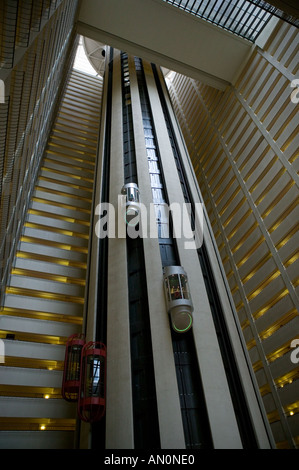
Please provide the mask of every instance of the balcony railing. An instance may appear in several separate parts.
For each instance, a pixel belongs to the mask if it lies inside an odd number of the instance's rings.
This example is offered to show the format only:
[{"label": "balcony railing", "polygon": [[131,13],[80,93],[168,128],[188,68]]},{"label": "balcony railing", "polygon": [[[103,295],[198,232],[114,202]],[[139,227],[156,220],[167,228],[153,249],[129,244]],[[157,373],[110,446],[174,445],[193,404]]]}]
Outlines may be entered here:
[{"label": "balcony railing", "polygon": [[257,38],[273,15],[278,16],[288,22],[287,16],[272,6],[263,1],[257,0],[248,1],[246,0],[162,0],[169,4],[179,8],[184,11],[194,15],[248,40],[254,43]]}]

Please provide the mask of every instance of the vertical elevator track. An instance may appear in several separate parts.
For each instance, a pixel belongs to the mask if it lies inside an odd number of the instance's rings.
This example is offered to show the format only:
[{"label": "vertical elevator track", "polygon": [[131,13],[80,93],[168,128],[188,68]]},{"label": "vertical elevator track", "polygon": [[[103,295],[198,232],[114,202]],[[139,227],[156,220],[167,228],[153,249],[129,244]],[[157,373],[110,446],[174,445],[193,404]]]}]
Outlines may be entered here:
[{"label": "vertical elevator track", "polygon": [[[108,257],[109,241],[107,236],[99,239],[98,269],[97,290],[97,308],[95,334],[95,341],[107,344],[107,304],[108,282],[107,278],[108,266]],[[105,77],[107,84],[106,104],[105,127],[103,149],[103,154],[100,203],[109,203],[110,179],[111,134],[112,106],[113,70],[113,48],[110,47],[108,66]],[[106,413],[100,421],[91,424],[91,449],[105,449],[106,427]]]},{"label": "vertical elevator track", "polygon": [[[188,449],[205,449],[212,448],[211,436],[198,363],[195,348],[192,329],[187,334],[178,334],[172,331],[172,338],[174,358],[179,392],[186,447]],[[140,96],[147,153],[148,157],[149,171],[152,183],[153,203],[156,205],[168,203],[167,196],[167,192],[164,181],[158,146],[145,80],[142,62],[141,59],[135,58],[135,63]],[[162,223],[158,229],[161,259],[163,266],[176,265],[181,265],[174,238],[164,238]],[[171,226],[169,231],[171,234]]]},{"label": "vertical elevator track", "polygon": [[103,80],[72,70],[52,130],[43,159],[19,243],[4,301],[4,307],[0,313],[0,336],[5,341],[5,362],[1,364],[0,383],[0,443],[5,448],[73,448],[76,423],[76,406],[64,401],[61,396],[61,389],[65,344],[68,336],[81,331],[84,311],[86,274],[96,154]]},{"label": "vertical elevator track", "polygon": [[[143,242],[140,237],[132,238],[127,235],[128,284],[129,290],[129,304],[131,351],[133,405],[134,427],[134,444],[136,449],[160,449],[160,442],[153,361],[149,317],[148,297],[143,246]],[[124,184],[134,183],[138,185],[131,105],[129,70],[127,54],[121,53],[122,79],[123,115],[124,174]]]},{"label": "vertical elevator track", "polygon": [[[197,250],[197,252],[203,275],[210,305],[216,332],[229,387],[242,441],[244,448],[256,448],[257,444],[245,397],[229,335],[220,300],[218,294],[207,250],[204,241],[202,247]],[[185,173],[181,157],[176,140],[174,132],[161,85],[156,66],[153,63],[152,68],[161,103],[168,132],[185,201],[191,204],[192,212],[192,223],[194,231],[194,221],[195,217],[194,206],[194,201],[192,197]]]}]

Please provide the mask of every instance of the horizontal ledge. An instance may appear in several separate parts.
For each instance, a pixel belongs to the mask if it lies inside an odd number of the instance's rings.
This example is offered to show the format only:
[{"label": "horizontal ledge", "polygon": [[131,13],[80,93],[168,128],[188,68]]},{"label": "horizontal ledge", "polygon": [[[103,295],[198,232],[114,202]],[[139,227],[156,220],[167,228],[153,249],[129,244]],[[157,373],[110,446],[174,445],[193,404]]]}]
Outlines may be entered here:
[{"label": "horizontal ledge", "polygon": [[61,388],[43,387],[28,386],[18,385],[6,385],[0,384],[0,396],[7,397],[33,398],[56,399],[62,399]]},{"label": "horizontal ledge", "polygon": [[83,320],[82,316],[78,316],[63,314],[48,312],[44,312],[36,310],[23,309],[10,307],[4,307],[0,313],[0,319],[1,315],[12,316],[16,317],[37,319],[57,322],[70,323],[76,325],[83,325]]},{"label": "horizontal ledge", "polygon": [[43,245],[52,247],[68,251],[74,251],[86,254],[88,253],[88,248],[82,247],[78,247],[73,245],[57,242],[50,240],[34,237],[23,235],[19,241],[23,242],[40,245]]},{"label": "horizontal ledge", "polygon": [[27,357],[5,356],[5,362],[0,364],[0,367],[14,367],[30,369],[43,369],[51,371],[63,371],[64,367],[64,361],[60,361],[43,359],[39,359]]},{"label": "horizontal ledge", "polygon": [[50,272],[35,271],[23,268],[12,268],[11,274],[13,275],[31,277],[40,279],[44,279],[57,282],[60,282],[64,284],[74,284],[84,286],[85,284],[85,278],[78,278],[56,274],[48,273]]},{"label": "horizontal ledge", "polygon": [[59,431],[63,430],[68,431],[75,431],[76,427],[76,419],[61,419],[39,418],[4,418],[0,417],[0,431],[6,430],[15,431],[25,430],[30,431],[46,431],[44,430],[53,431]]},{"label": "horizontal ledge", "polygon": [[80,21],[77,23],[77,33],[86,36],[90,38],[121,50],[124,50],[129,53],[168,68],[184,75],[187,75],[193,78],[216,88],[220,90],[224,91],[226,87],[230,85],[230,82],[187,64],[150,49],[146,47],[123,38]]},{"label": "horizontal ledge", "polygon": [[0,338],[7,339],[7,335],[13,336],[12,341],[21,341],[39,343],[57,345],[65,345],[67,341],[67,337],[63,337],[40,334],[36,333],[26,332],[7,330],[0,330]]},{"label": "horizontal ledge", "polygon": [[65,302],[69,302],[73,303],[84,304],[84,297],[73,296],[64,294],[60,294],[30,289],[21,288],[8,286],[6,289],[6,294],[15,295],[19,295],[29,297],[35,297],[43,299],[49,301],[53,300],[57,300]]},{"label": "horizontal ledge", "polygon": [[[74,267],[86,270],[87,266],[88,265],[84,262],[77,261],[64,258],[59,258],[36,253],[27,252],[23,251],[18,251],[16,254],[17,257],[23,259],[27,259],[47,262],[60,265],[61,266]],[[26,239],[24,242],[27,243]],[[31,243],[30,240],[29,243]]]}]

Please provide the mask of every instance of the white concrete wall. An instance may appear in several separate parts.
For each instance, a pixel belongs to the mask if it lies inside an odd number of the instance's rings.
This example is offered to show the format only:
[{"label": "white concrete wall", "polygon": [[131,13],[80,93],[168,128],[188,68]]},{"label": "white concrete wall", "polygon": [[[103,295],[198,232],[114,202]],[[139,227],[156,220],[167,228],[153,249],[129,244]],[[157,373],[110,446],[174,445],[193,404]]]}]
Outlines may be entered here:
[{"label": "white concrete wall", "polygon": [[248,41],[241,38],[190,14],[186,13],[163,2],[152,0],[82,0],[78,21],[78,30],[80,34],[90,37],[103,43],[143,58],[160,65],[195,78],[223,90],[227,84],[233,81],[244,61],[251,52],[252,44]]}]

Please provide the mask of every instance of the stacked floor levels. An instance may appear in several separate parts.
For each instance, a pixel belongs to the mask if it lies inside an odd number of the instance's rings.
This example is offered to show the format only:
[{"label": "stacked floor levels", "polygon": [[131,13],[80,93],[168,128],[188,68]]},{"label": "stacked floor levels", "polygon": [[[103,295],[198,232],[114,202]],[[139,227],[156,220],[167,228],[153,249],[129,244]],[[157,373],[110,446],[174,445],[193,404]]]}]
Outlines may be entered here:
[{"label": "stacked floor levels", "polygon": [[170,85],[170,91],[208,212],[249,352],[278,448],[298,446],[299,428],[298,362],[290,360],[293,350],[292,341],[298,338],[299,319],[298,274],[298,103],[290,98],[294,88],[294,80],[298,73],[298,29],[279,21],[264,49],[256,48],[241,74],[235,86],[228,86],[224,93],[184,76],[176,75]]},{"label": "stacked floor levels", "polygon": [[76,421],[76,405],[65,402],[61,396],[61,389],[66,339],[70,335],[81,331],[83,322],[86,274],[88,259],[89,236],[99,120],[101,102],[102,80],[73,70],[61,103],[42,162],[21,235],[6,291],[0,318],[0,336],[4,339],[5,353],[5,362],[1,364],[0,379],[0,448],[14,447],[23,448],[72,448],[74,444]]}]

